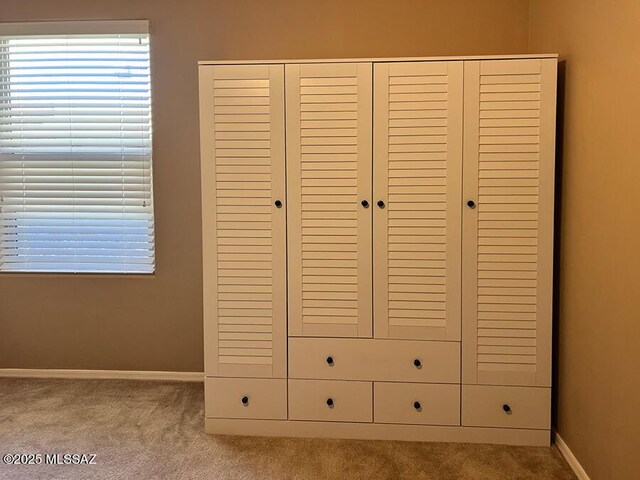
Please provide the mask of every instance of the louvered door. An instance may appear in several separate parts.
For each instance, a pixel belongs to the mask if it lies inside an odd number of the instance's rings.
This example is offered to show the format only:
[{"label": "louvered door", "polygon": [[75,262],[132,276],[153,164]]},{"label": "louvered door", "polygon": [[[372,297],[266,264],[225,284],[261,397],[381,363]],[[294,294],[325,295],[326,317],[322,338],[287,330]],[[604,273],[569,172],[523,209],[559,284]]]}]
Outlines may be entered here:
[{"label": "louvered door", "polygon": [[375,65],[374,100],[374,302],[375,338],[460,340],[461,215],[463,63],[459,62],[413,62],[409,63],[381,63]]},{"label": "louvered door", "polygon": [[284,67],[279,65],[200,67],[203,220],[204,297],[206,376],[286,377],[286,266],[284,110]]},{"label": "louvered door", "polygon": [[475,209],[465,206],[463,220],[463,383],[550,386],[553,205],[556,59],[529,59],[524,60],[469,61],[465,65],[465,95],[464,188],[465,200],[477,202]]},{"label": "louvered door", "polygon": [[286,65],[287,113],[288,249],[289,273],[289,336],[370,337],[372,332],[371,301],[371,208],[365,208],[361,201],[371,202],[372,99],[371,63],[346,63],[338,64]]}]

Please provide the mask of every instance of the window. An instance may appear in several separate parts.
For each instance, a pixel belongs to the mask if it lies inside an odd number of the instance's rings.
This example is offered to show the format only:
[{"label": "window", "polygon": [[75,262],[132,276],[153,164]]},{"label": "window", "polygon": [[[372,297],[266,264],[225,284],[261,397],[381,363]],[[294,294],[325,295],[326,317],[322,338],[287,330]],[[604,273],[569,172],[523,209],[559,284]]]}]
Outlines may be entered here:
[{"label": "window", "polygon": [[154,229],[151,158],[151,123],[149,41],[147,22],[73,22],[0,25],[0,272],[61,272],[152,273],[154,269]]}]

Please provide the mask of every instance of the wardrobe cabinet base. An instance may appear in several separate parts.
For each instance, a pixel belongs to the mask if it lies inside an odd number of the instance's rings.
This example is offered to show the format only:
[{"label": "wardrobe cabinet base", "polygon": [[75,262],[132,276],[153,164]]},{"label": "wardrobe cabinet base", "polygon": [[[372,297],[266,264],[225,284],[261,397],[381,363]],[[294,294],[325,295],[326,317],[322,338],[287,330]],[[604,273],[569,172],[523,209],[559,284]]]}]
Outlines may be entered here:
[{"label": "wardrobe cabinet base", "polygon": [[531,446],[550,446],[550,431],[521,429],[430,426],[386,424],[298,421],[225,419],[205,418],[205,429],[208,434],[229,435],[328,438],[414,441],[480,443]]}]

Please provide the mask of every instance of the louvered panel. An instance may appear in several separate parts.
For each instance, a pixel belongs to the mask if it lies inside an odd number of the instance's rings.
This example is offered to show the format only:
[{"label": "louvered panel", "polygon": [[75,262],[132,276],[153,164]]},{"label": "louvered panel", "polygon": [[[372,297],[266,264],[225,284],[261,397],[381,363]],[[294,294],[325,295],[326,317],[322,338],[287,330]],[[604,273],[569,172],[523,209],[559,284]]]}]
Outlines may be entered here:
[{"label": "louvered panel", "polygon": [[[539,125],[540,117],[540,83],[528,83],[529,75],[524,73],[511,75],[512,82],[505,84],[486,82],[493,74],[480,74],[479,112],[481,118],[492,114],[509,102],[519,101],[523,103],[512,115],[502,115],[500,128],[480,126],[478,168],[481,178],[488,180],[503,180],[492,187],[480,185],[478,189],[478,236],[482,239],[477,248],[478,269],[483,269],[484,262],[514,262],[512,269],[489,270],[487,274],[489,281],[494,276],[492,272],[497,271],[508,277],[513,272],[529,271],[529,265],[514,265],[537,263],[537,235],[539,163],[539,126],[524,128],[513,121],[525,116]],[[478,286],[478,309],[484,317],[477,322],[479,343],[477,353],[478,371],[515,368],[521,371],[535,371],[536,355],[536,322],[517,318],[496,318],[495,314],[511,314],[511,305],[535,305],[537,296],[537,277],[534,287],[519,287],[516,279],[490,289]],[[508,230],[530,229],[534,235],[532,244],[523,247],[518,244],[519,237],[498,237],[495,242],[493,232],[496,228],[489,221],[508,221]],[[492,177],[493,172],[527,171],[527,178],[535,185],[527,191],[510,186],[510,178],[501,176],[497,178]],[[505,148],[511,150],[505,154]]]},{"label": "louvered panel", "polygon": [[287,101],[289,208],[289,314],[291,335],[354,336],[371,336],[371,213],[359,204],[364,199],[370,202],[371,164],[371,64],[287,65]]},{"label": "louvered panel", "polygon": [[376,208],[374,219],[374,272],[375,336],[381,338],[460,339],[460,217],[462,118],[462,62],[430,62],[420,63],[375,64],[375,119],[374,200],[382,200],[387,204],[384,209]]},{"label": "louvered panel", "polygon": [[467,63],[465,91],[466,119],[466,154],[469,161],[465,170],[468,195],[477,200],[477,208],[465,212],[465,259],[465,285],[471,286],[465,299],[465,353],[465,382],[474,383],[532,385],[549,385],[549,338],[550,314],[553,154],[553,120],[555,100],[555,60],[519,60],[475,62]]},{"label": "louvered panel", "polygon": [[283,66],[217,66],[201,68],[203,166],[203,219],[204,223],[205,315],[207,350],[207,375],[238,376],[285,377],[286,338],[285,321],[285,212],[275,207],[274,200],[284,201],[284,76]]}]

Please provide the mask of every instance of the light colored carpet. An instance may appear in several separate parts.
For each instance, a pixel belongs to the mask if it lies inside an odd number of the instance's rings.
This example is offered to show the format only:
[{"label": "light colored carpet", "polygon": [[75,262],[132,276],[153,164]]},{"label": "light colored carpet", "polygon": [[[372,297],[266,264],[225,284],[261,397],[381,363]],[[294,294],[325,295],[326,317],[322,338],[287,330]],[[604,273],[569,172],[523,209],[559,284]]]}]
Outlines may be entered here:
[{"label": "light colored carpet", "polygon": [[9,453],[95,453],[97,465],[34,465],[6,466],[0,462],[0,478],[21,479],[75,478],[128,479],[336,479],[515,480],[576,479],[556,448],[540,448],[461,444],[209,436],[203,432],[203,388],[202,384],[83,380],[0,379],[0,456]]}]

